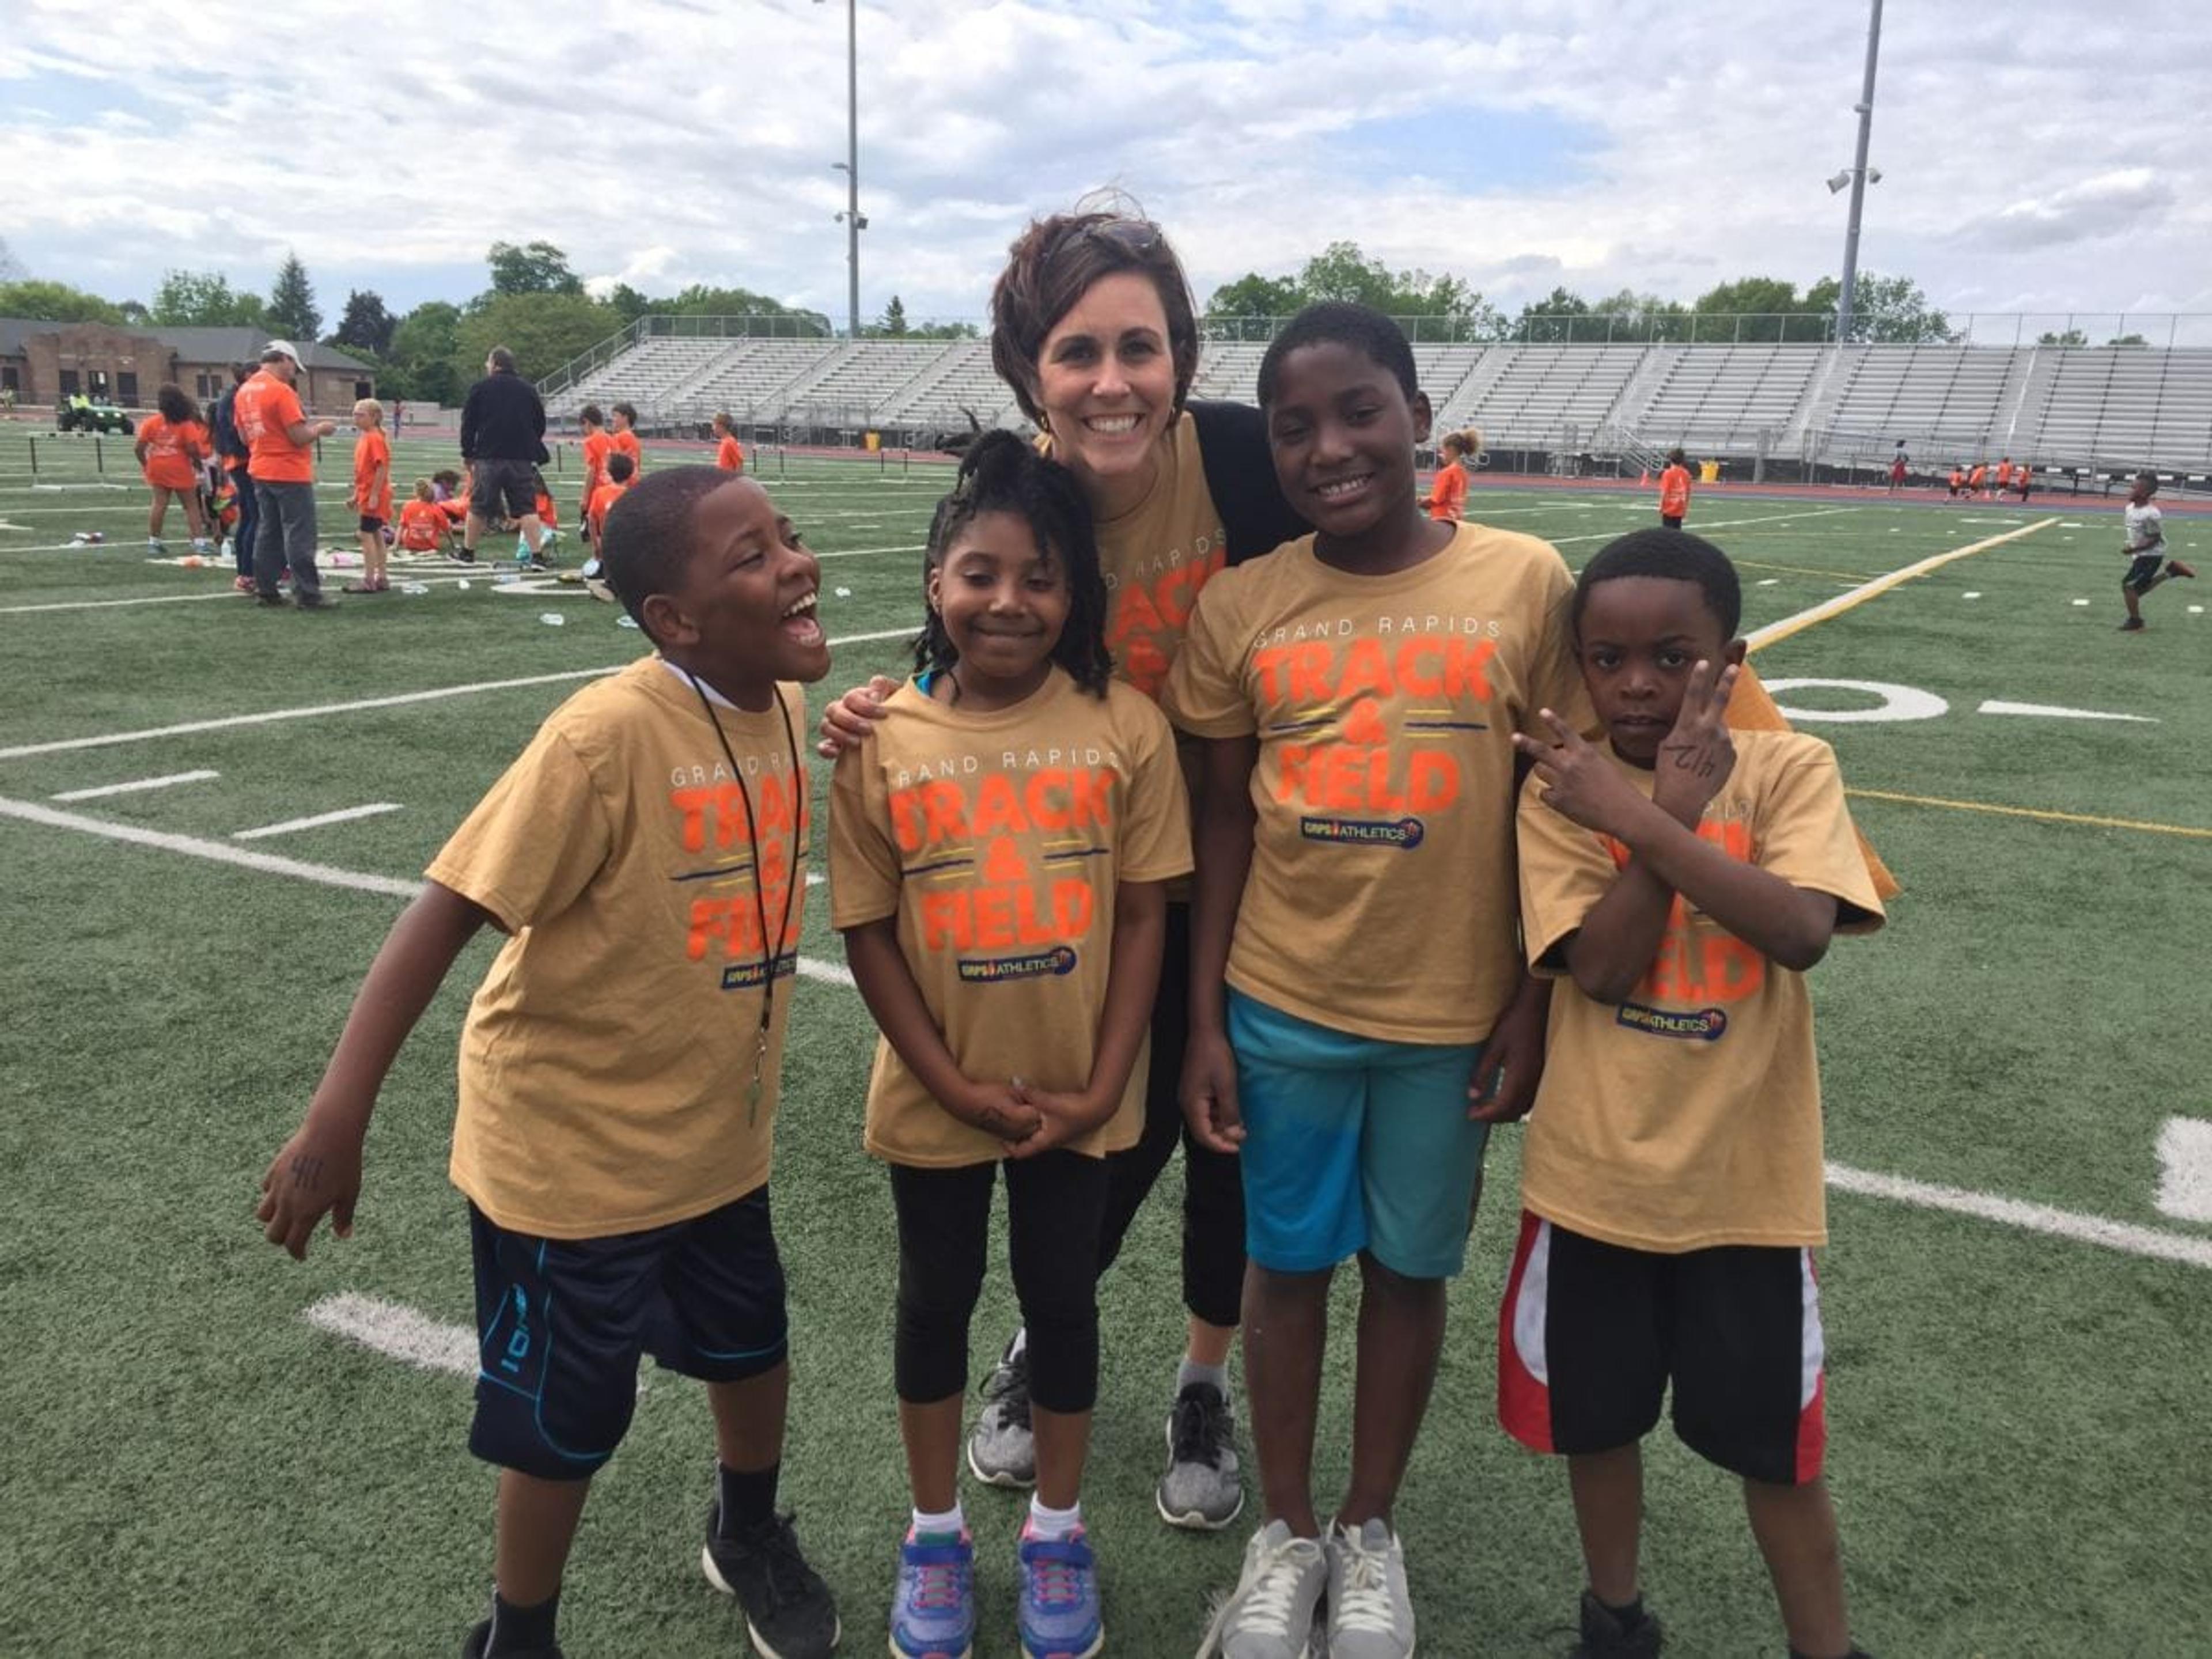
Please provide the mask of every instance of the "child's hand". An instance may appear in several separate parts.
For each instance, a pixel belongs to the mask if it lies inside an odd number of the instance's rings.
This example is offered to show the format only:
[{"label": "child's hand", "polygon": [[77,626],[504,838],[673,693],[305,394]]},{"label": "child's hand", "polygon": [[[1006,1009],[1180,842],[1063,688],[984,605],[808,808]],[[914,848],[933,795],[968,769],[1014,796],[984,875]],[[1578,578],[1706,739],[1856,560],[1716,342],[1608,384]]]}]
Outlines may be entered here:
[{"label": "child's hand", "polygon": [[1711,665],[1702,659],[1693,665],[1675,724],[1659,748],[1655,768],[1653,801],[1692,828],[1732,773],[1735,753],[1724,714],[1739,672],[1738,665],[1726,664],[1716,676]]},{"label": "child's hand", "polygon": [[947,1103],[947,1109],[962,1121],[1005,1143],[1018,1143],[1035,1133],[1042,1123],[1039,1113],[1012,1085],[1006,1084],[974,1085],[965,1099]]},{"label": "child's hand", "polygon": [[264,1238],[303,1261],[312,1234],[325,1212],[331,1216],[334,1236],[349,1238],[362,1178],[362,1138],[358,1133],[320,1127],[312,1112],[308,1119],[275,1158],[263,1178],[256,1218],[264,1227]]},{"label": "child's hand", "polygon": [[1235,1058],[1224,1031],[1194,1032],[1188,1042],[1180,1086],[1180,1097],[1187,1125],[1194,1139],[1211,1151],[1235,1155],[1246,1138],[1238,1103]]},{"label": "child's hand", "polygon": [[1548,708],[1540,709],[1540,717],[1558,740],[1552,744],[1517,732],[1512,739],[1516,750],[1534,762],[1535,775],[1546,786],[1540,799],[1575,823],[1600,833],[1610,832],[1642,804],[1642,797],[1598,747],[1590,744]]},{"label": "child's hand", "polygon": [[817,754],[833,760],[847,750],[859,746],[866,738],[873,722],[883,718],[882,702],[898,689],[899,682],[878,674],[864,685],[850,690],[826,707],[821,722]]},{"label": "child's hand", "polygon": [[344,501],[344,506],[349,512],[358,512],[358,498],[357,492],[349,491]]},{"label": "child's hand", "polygon": [[1547,981],[1528,975],[1484,1043],[1468,1087],[1469,1119],[1492,1124],[1519,1121],[1533,1108],[1545,1060],[1547,1030],[1551,988]]},{"label": "child's hand", "polygon": [[1008,1139],[1005,1147],[1008,1157],[1018,1159],[1030,1158],[1066,1145],[1100,1127],[1111,1118],[1120,1101],[1097,1103],[1083,1095],[1050,1091],[1030,1086],[1016,1078],[1008,1086],[1018,1099],[1033,1108],[1040,1121],[1036,1128],[1025,1137]]}]

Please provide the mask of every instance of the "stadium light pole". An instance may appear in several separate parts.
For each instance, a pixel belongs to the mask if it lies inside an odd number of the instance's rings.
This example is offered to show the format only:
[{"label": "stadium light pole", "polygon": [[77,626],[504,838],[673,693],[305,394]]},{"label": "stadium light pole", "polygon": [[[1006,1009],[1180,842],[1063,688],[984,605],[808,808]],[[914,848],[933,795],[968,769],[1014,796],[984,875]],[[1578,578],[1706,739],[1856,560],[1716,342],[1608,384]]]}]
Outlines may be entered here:
[{"label": "stadium light pole", "polygon": [[1869,179],[1869,154],[1879,52],[1882,0],[1870,0],[1870,12],[1862,94],[1855,107],[1859,118],[1855,160],[1850,174],[1850,195],[1841,280],[1837,312],[1837,338],[1839,343],[1849,337],[1854,316],[1859,242],[1865,191]]},{"label": "stadium light pole", "polygon": [[848,0],[848,154],[846,161],[831,164],[834,168],[847,172],[848,179],[848,207],[839,217],[846,223],[848,232],[848,338],[860,338],[860,265],[859,235],[868,222],[860,214],[857,149],[857,0]]}]

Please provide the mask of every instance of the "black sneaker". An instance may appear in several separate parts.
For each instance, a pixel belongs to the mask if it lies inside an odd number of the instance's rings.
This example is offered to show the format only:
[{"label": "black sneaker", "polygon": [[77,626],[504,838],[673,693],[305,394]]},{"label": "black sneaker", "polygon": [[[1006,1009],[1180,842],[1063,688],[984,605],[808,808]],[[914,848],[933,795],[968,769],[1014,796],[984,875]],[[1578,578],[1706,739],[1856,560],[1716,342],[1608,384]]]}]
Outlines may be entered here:
[{"label": "black sneaker", "polygon": [[1659,1620],[1647,1610],[1633,1628],[1624,1628],[1617,1615],[1587,1589],[1582,1594],[1580,1607],[1580,1638],[1568,1659],[1653,1659],[1662,1651],[1663,1635]]},{"label": "black sneaker", "polygon": [[321,594],[312,595],[302,593],[296,596],[293,601],[295,607],[302,611],[327,611],[339,608],[337,601]]},{"label": "black sneaker", "polygon": [[2119,626],[2118,631],[2130,632],[2142,630],[2146,625],[2144,620],[2139,617],[2132,617],[2123,622]]},{"label": "black sneaker", "polygon": [[289,598],[280,591],[257,590],[254,597],[258,605],[269,608],[290,608],[292,602]]},{"label": "black sneaker", "polygon": [[475,551],[462,547],[452,550],[449,555],[450,560],[462,564],[473,565],[477,562]]},{"label": "black sneaker", "polygon": [[842,1630],[829,1587],[801,1556],[790,1514],[779,1515],[726,1537],[719,1533],[719,1503],[710,1507],[708,1536],[702,1555],[702,1568],[710,1585],[736,1598],[743,1612],[750,1641],[761,1659],[821,1659],[836,1650]]},{"label": "black sneaker", "polygon": [[[492,1621],[485,1620],[474,1627],[465,1640],[462,1652],[464,1659],[483,1659],[488,1651]],[[565,1659],[557,1644],[553,1646],[525,1650],[507,1650],[506,1654],[513,1656],[513,1659]]]}]

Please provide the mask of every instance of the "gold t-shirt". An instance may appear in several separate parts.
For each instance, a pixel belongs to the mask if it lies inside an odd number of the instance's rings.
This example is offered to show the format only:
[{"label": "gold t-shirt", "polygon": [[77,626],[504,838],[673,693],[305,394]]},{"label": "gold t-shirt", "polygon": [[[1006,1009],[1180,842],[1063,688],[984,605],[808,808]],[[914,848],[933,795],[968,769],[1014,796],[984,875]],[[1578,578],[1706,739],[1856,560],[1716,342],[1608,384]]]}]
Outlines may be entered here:
[{"label": "gold t-shirt", "polygon": [[1162,440],[1160,465],[1151,489],[1138,505],[1115,518],[1096,522],[1096,535],[1108,592],[1107,632],[1117,675],[1156,701],[1184,638],[1199,592],[1226,563],[1225,532],[1206,483],[1195,423],[1186,413]]},{"label": "gold t-shirt", "polygon": [[[1806,976],[1780,967],[1677,896],[1653,963],[1623,1004],[1593,1003],[1566,975],[1563,944],[1612,885],[1629,854],[1615,842],[1580,827],[1541,802],[1541,780],[1530,776],[1519,805],[1521,902],[1531,965],[1559,975],[1551,1005],[1546,1066],[1524,1141],[1523,1205],[1572,1231],[1626,1247],[1670,1253],[1725,1245],[1818,1245],[1826,1240],[1820,1099]],[[1795,885],[1836,896],[1838,931],[1869,932],[1881,926],[1882,908],[1855,836],[1832,753],[1822,740],[1790,732],[1736,732],[1735,770],[1699,823],[1698,836]],[[1653,774],[1613,761],[1647,796]]]},{"label": "gold t-shirt", "polygon": [[1206,589],[1163,700],[1176,725],[1203,738],[1258,736],[1259,760],[1249,789],[1259,822],[1226,975],[1231,986],[1279,1010],[1341,1031],[1410,1043],[1467,1043],[1485,1038],[1519,984],[1513,827],[1516,730],[1534,730],[1542,707],[1586,729],[1588,702],[1566,642],[1570,574],[1555,549],[1532,537],[1462,523],[1446,548],[1413,568],[1380,576],[1354,575],[1320,562],[1309,536],[1216,576]]},{"label": "gold t-shirt", "polygon": [[[557,709],[428,866],[427,877],[488,909],[510,934],[471,1004],[462,1036],[451,1178],[495,1223],[516,1232],[559,1238],[599,1237],[668,1224],[709,1212],[768,1179],[781,1058],[802,917],[807,818],[804,769],[794,772],[783,717],[807,731],[802,689],[779,686],[784,713],[715,708],[759,819],[757,849],[743,794],[695,691],[657,658],[649,656],[579,692]],[[775,931],[787,905],[767,1054],[757,1055],[767,963],[760,915]]]},{"label": "gold t-shirt", "polygon": [[[1056,668],[1042,689],[1015,708],[975,714],[933,700],[911,681],[891,696],[864,744],[842,756],[833,777],[830,845],[833,923],[842,930],[896,915],[900,946],[931,1016],[964,1075],[980,1081],[1019,1078],[1052,1091],[1079,1091],[1089,1086],[1109,977],[1117,884],[1168,881],[1191,870],[1188,813],[1171,731],[1158,708],[1119,681],[1097,699]],[[872,1153],[896,1164],[946,1167],[1000,1159],[1000,1141],[945,1113],[887,1041],[879,1041],[867,1098],[866,1145]],[[1146,1063],[1140,1051],[1118,1112],[1073,1149],[1096,1155],[1133,1145],[1142,1128]]]}]

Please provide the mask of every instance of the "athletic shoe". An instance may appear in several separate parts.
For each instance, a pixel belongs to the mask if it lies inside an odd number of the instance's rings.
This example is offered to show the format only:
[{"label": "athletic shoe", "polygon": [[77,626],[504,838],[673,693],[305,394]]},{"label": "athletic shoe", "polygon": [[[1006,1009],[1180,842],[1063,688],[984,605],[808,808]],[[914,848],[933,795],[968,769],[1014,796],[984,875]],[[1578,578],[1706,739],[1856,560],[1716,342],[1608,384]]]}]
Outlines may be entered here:
[{"label": "athletic shoe", "polygon": [[477,562],[474,550],[458,548],[451,550],[448,556],[453,562],[471,566]]},{"label": "athletic shoe", "polygon": [[519,560],[516,566],[520,569],[535,572],[544,572],[551,570],[554,567],[541,556],[534,556],[525,560]]},{"label": "athletic shoe", "polygon": [[890,1624],[890,1651],[899,1659],[969,1659],[976,1623],[973,1576],[974,1550],[972,1534],[963,1528],[958,1534],[932,1534],[924,1540],[909,1530],[902,1545],[895,1597]]},{"label": "athletic shoe", "polygon": [[234,589],[240,593],[246,595],[255,595],[258,591],[253,577],[244,575],[238,575],[234,577]]},{"label": "athletic shoe", "polygon": [[1249,1542],[1238,1584],[1215,1614],[1199,1650],[1199,1659],[1218,1652],[1224,1659],[1311,1659],[1316,1651],[1313,1628],[1316,1608],[1328,1583],[1329,1565],[1320,1540],[1293,1536],[1285,1522],[1276,1519],[1257,1532]]},{"label": "athletic shoe", "polygon": [[[464,1659],[483,1659],[488,1650],[492,1622],[487,1619],[474,1627],[465,1640],[462,1651]],[[557,1644],[549,1647],[525,1650],[507,1650],[514,1659],[565,1659]]]},{"label": "athletic shoe", "polygon": [[1371,1517],[1355,1531],[1333,1522],[1327,1540],[1328,1650],[1333,1659],[1409,1659],[1414,1651],[1414,1620],[1407,1584],[1402,1547],[1386,1521]]},{"label": "athletic shoe", "polygon": [[2177,559],[2168,558],[2166,568],[2171,576],[2185,579],[2195,579],[2197,574],[2193,568]]},{"label": "athletic shoe", "polygon": [[1047,1539],[1036,1534],[1032,1524],[1025,1521],[1018,1548],[1020,1576],[1018,1630],[1024,1659],[1090,1659],[1103,1648],[1103,1633],[1095,1559],[1084,1528],[1079,1525],[1064,1539]]},{"label": "athletic shoe", "polygon": [[269,608],[291,608],[291,600],[281,592],[264,592],[256,587],[254,596],[258,605]]},{"label": "athletic shoe", "polygon": [[2142,630],[2146,625],[2144,620],[2139,617],[2132,617],[2120,623],[2118,631],[2130,632]]},{"label": "athletic shoe", "polygon": [[1582,1595],[1580,1607],[1580,1638],[1569,1659],[1656,1659],[1662,1648],[1663,1632],[1657,1617],[1646,1612],[1633,1628],[1624,1628],[1618,1616],[1587,1589]]},{"label": "athletic shoe", "polygon": [[216,551],[211,543],[206,538],[194,538],[191,543],[192,550],[203,555],[211,555]]},{"label": "athletic shoe", "polygon": [[166,545],[160,538],[149,537],[147,542],[150,556],[166,555]]},{"label": "athletic shoe", "polygon": [[602,563],[600,559],[595,556],[584,562],[580,568],[580,574],[586,580],[596,580],[602,575]]},{"label": "athletic shoe", "polygon": [[1166,1427],[1170,1464],[1156,1487],[1156,1509],[1168,1525],[1214,1531],[1230,1524],[1241,1511],[1243,1501],[1238,1455],[1234,1449],[1234,1414],[1230,1403],[1216,1386],[1201,1380],[1181,1389]]},{"label": "athletic shoe", "polygon": [[711,1507],[701,1565],[710,1584],[738,1601],[754,1650],[763,1659],[821,1659],[833,1651],[842,1632],[833,1599],[826,1584],[801,1556],[790,1515],[772,1516],[726,1537],[719,1532],[719,1503]]},{"label": "athletic shoe", "polygon": [[980,1482],[1006,1487],[1027,1487],[1035,1486],[1035,1451],[1031,1424],[1029,1361],[1025,1352],[1002,1358],[983,1385],[984,1405],[969,1437],[966,1458],[972,1474]]}]

